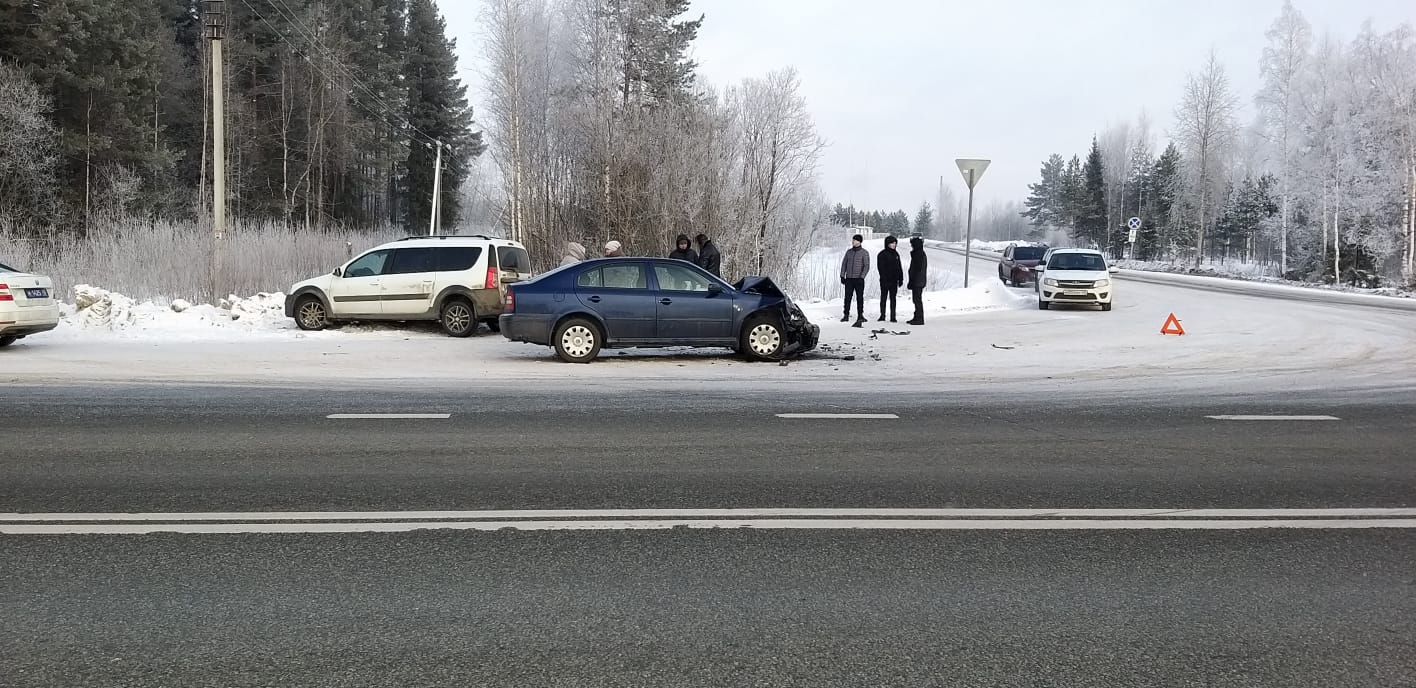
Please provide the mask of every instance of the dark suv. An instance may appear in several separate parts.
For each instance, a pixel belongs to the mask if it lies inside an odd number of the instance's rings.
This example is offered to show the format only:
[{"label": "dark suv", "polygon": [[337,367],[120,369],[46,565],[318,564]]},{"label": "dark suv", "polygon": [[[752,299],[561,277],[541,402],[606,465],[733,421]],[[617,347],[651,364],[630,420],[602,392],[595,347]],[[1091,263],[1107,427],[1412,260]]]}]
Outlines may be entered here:
[{"label": "dark suv", "polygon": [[1001,281],[1016,286],[1022,286],[1036,279],[1032,268],[1040,264],[1047,250],[1047,245],[1022,245],[1014,244],[1005,249],[998,267],[998,274]]}]

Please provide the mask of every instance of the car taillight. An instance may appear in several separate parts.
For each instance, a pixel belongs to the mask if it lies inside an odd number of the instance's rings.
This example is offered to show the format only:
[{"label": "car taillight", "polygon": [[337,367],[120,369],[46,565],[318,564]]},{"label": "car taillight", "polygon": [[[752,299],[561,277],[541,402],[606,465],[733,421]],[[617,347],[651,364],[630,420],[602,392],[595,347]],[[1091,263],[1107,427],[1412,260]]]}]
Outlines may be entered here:
[{"label": "car taillight", "polygon": [[509,290],[506,295],[504,307],[504,313],[513,313],[515,309],[515,299],[514,292]]},{"label": "car taillight", "polygon": [[8,284],[0,283],[0,301],[15,301],[13,294],[9,290],[10,288]]},{"label": "car taillight", "polygon": [[489,265],[487,271],[484,288],[489,289],[494,289],[498,288],[498,268]]}]

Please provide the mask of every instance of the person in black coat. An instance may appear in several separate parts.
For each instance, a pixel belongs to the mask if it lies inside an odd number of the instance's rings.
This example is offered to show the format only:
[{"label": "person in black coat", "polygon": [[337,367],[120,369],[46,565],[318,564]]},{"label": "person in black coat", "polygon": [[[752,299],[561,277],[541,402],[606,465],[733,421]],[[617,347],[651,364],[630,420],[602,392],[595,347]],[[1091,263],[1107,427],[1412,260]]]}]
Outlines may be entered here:
[{"label": "person in black coat", "polygon": [[719,250],[705,234],[700,233],[695,238],[698,248],[698,258],[697,263],[700,267],[716,276],[721,277],[721,256]]},{"label": "person in black coat", "polygon": [[911,325],[924,325],[924,319],[923,292],[927,284],[927,257],[925,253],[923,239],[915,236],[911,241],[910,265],[908,269],[908,282],[907,286],[911,293],[915,311],[914,317],[907,323]]},{"label": "person in black coat", "polygon": [[697,264],[699,258],[697,252],[693,250],[692,245],[688,236],[683,234],[677,236],[676,245],[676,249],[667,256],[671,259],[682,260]]},{"label": "person in black coat", "polygon": [[904,285],[904,273],[900,257],[897,249],[898,241],[896,237],[890,236],[885,239],[885,247],[877,256],[877,272],[880,282],[880,314],[879,321],[885,321],[888,302],[890,322],[896,322],[897,301],[898,289]]}]

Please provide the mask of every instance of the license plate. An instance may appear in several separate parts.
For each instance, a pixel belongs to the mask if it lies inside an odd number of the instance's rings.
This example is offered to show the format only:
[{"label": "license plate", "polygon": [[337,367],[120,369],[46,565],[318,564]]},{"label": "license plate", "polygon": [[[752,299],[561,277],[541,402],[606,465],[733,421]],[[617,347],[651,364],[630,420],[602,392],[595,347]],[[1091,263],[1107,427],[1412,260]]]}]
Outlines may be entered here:
[{"label": "license plate", "polygon": [[49,293],[48,289],[40,288],[31,288],[29,289],[25,289],[25,296],[29,299],[45,299],[49,298]]},{"label": "license plate", "polygon": [[1088,293],[1083,291],[1067,291],[1063,293],[1068,296],[1088,296]]}]

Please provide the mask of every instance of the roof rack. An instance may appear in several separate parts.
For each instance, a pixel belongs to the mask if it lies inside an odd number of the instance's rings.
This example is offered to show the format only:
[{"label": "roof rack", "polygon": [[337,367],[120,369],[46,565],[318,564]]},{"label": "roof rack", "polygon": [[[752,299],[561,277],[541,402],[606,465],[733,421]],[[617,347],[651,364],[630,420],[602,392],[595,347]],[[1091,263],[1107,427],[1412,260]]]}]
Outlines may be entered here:
[{"label": "roof rack", "polygon": [[420,240],[429,239],[469,238],[478,239],[493,240],[498,238],[482,234],[474,234],[470,235],[423,235],[409,236],[399,239],[398,241]]}]

